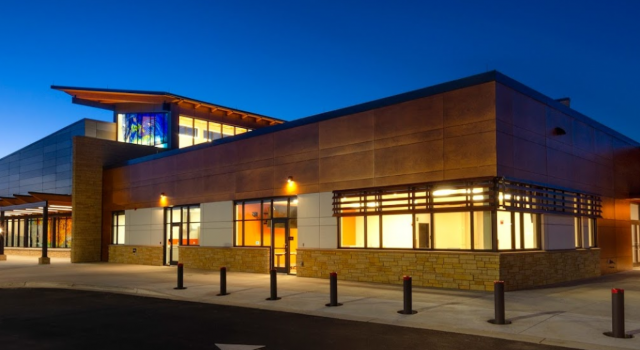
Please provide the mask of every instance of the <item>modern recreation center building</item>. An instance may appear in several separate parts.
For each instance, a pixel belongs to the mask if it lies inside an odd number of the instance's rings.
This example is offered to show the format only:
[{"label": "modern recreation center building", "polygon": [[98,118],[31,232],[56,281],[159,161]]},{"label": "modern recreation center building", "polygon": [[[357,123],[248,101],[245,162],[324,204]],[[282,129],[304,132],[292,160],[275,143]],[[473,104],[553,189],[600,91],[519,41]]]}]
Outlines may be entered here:
[{"label": "modern recreation center building", "polygon": [[0,217],[6,254],[37,254],[45,264],[49,253],[69,256],[72,262],[104,261],[130,264],[171,265],[181,261],[187,267],[265,273],[272,269],[299,276],[325,278],[335,270],[343,280],[400,283],[403,275],[412,275],[414,285],[492,291],[494,280],[505,280],[508,290],[520,289],[628,270],[640,262],[640,144],[570,108],[568,99],[554,100],[498,72],[494,71],[290,122],[162,92],[52,86],[72,96],[74,103],[113,111],[114,123],[83,120],[0,160]]}]

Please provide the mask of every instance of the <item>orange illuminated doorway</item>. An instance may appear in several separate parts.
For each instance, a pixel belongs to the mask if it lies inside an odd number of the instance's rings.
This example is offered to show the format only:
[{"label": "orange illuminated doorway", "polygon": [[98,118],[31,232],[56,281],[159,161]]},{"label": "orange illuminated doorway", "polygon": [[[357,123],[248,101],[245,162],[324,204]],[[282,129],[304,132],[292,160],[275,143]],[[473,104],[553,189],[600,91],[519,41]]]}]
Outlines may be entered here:
[{"label": "orange illuminated doorway", "polygon": [[640,224],[634,223],[630,226],[632,226],[632,250],[633,262],[633,266],[636,267],[640,266]]},{"label": "orange illuminated doorway", "polygon": [[271,251],[272,251],[272,255],[271,259],[273,268],[278,272],[290,274],[296,274],[297,270],[297,262],[296,258],[297,254],[297,223],[293,222],[295,220],[283,219],[272,219],[272,231],[273,235]]},{"label": "orange illuminated doorway", "polygon": [[169,229],[167,233],[166,248],[166,265],[177,265],[179,260],[179,244],[181,237],[181,233],[182,224],[178,223],[173,224],[169,225]]}]

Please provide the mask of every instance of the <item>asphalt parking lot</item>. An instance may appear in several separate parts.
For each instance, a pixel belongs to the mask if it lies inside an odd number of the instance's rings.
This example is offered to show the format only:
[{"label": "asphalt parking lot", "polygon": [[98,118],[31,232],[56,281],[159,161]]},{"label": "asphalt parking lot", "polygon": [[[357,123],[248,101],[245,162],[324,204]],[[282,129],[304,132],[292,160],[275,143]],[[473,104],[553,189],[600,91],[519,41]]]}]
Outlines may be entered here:
[{"label": "asphalt parking lot", "polygon": [[[0,289],[0,349],[157,349],[263,349],[267,350],[304,349],[314,350],[337,349],[517,349],[564,349],[559,347],[492,338],[364,322],[360,322],[273,311],[98,292],[54,289],[24,289]],[[240,345],[255,345],[255,347],[244,347]]]}]

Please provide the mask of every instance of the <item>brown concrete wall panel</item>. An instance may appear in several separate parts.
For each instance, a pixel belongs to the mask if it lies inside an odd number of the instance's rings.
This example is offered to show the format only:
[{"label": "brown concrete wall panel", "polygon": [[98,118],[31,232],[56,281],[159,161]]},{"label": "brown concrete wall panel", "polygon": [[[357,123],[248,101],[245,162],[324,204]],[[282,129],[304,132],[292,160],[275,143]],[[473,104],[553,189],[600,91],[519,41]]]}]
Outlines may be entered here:
[{"label": "brown concrete wall panel", "polygon": [[225,173],[223,174],[219,174],[211,175],[203,177],[203,194],[218,194],[227,193],[231,194],[235,193],[236,186],[235,181],[236,178],[234,173]]},{"label": "brown concrete wall panel", "polygon": [[513,95],[516,93],[512,89],[507,87],[502,84],[496,83],[496,94],[495,98],[496,104],[496,119],[498,123],[502,123],[506,125],[513,125],[513,104],[514,100]]},{"label": "brown concrete wall panel", "polygon": [[440,181],[444,180],[444,173],[441,169],[440,171],[425,172],[410,174],[406,174],[383,177],[376,177],[374,184],[376,186],[387,186],[407,184],[414,184],[419,183]]},{"label": "brown concrete wall panel", "polygon": [[277,166],[285,164],[292,163],[307,161],[318,161],[319,156],[319,151],[312,151],[284,156],[276,157],[273,162],[274,166]]},{"label": "brown concrete wall panel", "polygon": [[353,115],[323,121],[319,123],[319,145],[320,149],[325,149],[349,145],[373,140],[374,128],[374,119],[373,112],[369,111]]},{"label": "brown concrete wall panel", "polygon": [[273,189],[274,177],[274,169],[270,167],[241,171],[236,173],[236,186],[235,190],[237,193],[259,191],[270,191]]},{"label": "brown concrete wall panel", "polygon": [[496,176],[496,168],[493,164],[488,166],[480,166],[471,168],[449,169],[444,169],[444,180],[451,180],[467,178],[471,178],[491,176]]},{"label": "brown concrete wall panel", "polygon": [[441,94],[433,97],[424,98],[395,105],[382,108],[375,111],[375,139],[382,139],[443,128],[443,99]]},{"label": "brown concrete wall panel", "polygon": [[244,192],[236,192],[234,199],[238,200],[249,199],[263,198],[272,197],[274,196],[274,191],[271,189],[267,190],[252,191]]},{"label": "brown concrete wall panel", "polygon": [[306,125],[282,131],[278,133],[278,137],[274,139],[274,156],[279,157],[288,156],[307,152],[318,151],[319,147],[319,127],[317,123]]},{"label": "brown concrete wall panel", "polygon": [[377,149],[404,145],[416,143],[443,139],[443,129],[437,129],[435,130],[431,130],[429,131],[416,133],[393,137],[378,139],[375,140],[374,148]]},{"label": "brown concrete wall panel", "polygon": [[230,170],[236,172],[240,172],[253,169],[265,168],[269,167],[273,167],[274,163],[274,159],[273,158],[269,158],[269,159],[260,160],[248,163],[240,163],[236,165],[232,168],[230,168]]},{"label": "brown concrete wall panel", "polygon": [[436,171],[443,169],[443,161],[441,156],[443,149],[443,143],[440,139],[436,141],[424,142],[381,149],[376,150],[374,161],[374,177],[378,177]]},{"label": "brown concrete wall panel", "polygon": [[594,128],[582,122],[577,120],[573,120],[573,143],[574,147],[589,151],[590,152],[595,152]]},{"label": "brown concrete wall panel", "polygon": [[595,130],[595,138],[594,142],[595,152],[601,157],[611,159],[613,158],[613,141],[611,136],[605,132],[600,130]]},{"label": "brown concrete wall panel", "polygon": [[616,257],[616,248],[615,223],[612,219],[608,221],[614,222],[614,226],[602,225],[598,224],[598,244],[601,250],[601,257],[607,259]]},{"label": "brown concrete wall panel", "polygon": [[502,167],[513,168],[514,166],[514,146],[513,135],[498,131],[496,134],[496,155],[498,166],[498,174],[503,174]]},{"label": "brown concrete wall panel", "polygon": [[342,155],[352,154],[357,152],[370,151],[374,149],[374,141],[367,141],[348,145],[341,147],[337,147],[322,149],[319,152],[319,158],[323,158],[335,156]]},{"label": "brown concrete wall panel", "polygon": [[249,138],[236,143],[236,151],[237,153],[235,163],[248,163],[273,158],[274,150],[274,134],[267,134],[256,137]]},{"label": "brown concrete wall panel", "polygon": [[514,91],[513,98],[513,124],[516,126],[540,135],[545,135],[547,131],[546,121],[547,113],[545,105],[529,97]]},{"label": "brown concrete wall panel", "polygon": [[551,149],[547,149],[547,166],[548,176],[561,179],[574,180],[573,176],[576,170],[576,162],[573,155]]},{"label": "brown concrete wall panel", "polygon": [[445,170],[453,169],[478,167],[491,165],[495,166],[497,164],[496,159],[496,136],[494,132],[486,132],[484,133],[473,134],[459,137],[445,138],[444,143],[444,166]]},{"label": "brown concrete wall panel", "polygon": [[175,167],[172,173],[185,173],[197,171],[201,171],[208,166],[207,165],[204,160],[203,152],[196,150],[196,151],[184,153],[179,156],[175,157]]},{"label": "brown concrete wall panel", "polygon": [[328,182],[319,183],[319,192],[329,192],[337,190],[355,189],[372,187],[375,186],[375,181],[371,178],[365,179],[346,181]]},{"label": "brown concrete wall panel", "polygon": [[547,151],[544,146],[519,138],[514,137],[513,141],[514,163],[514,168],[526,171],[526,172],[547,175]]},{"label": "brown concrete wall panel", "polygon": [[448,127],[444,129],[444,138],[449,138],[474,134],[488,132],[494,132],[496,129],[496,122],[493,118],[493,120],[488,120],[471,123],[467,124]]},{"label": "brown concrete wall panel", "polygon": [[366,151],[320,159],[320,182],[323,183],[344,181],[364,179],[372,179],[374,174],[374,151]]},{"label": "brown concrete wall panel", "polygon": [[444,127],[463,125],[485,120],[491,120],[495,119],[495,82],[491,82],[448,92],[443,94],[444,120]]}]

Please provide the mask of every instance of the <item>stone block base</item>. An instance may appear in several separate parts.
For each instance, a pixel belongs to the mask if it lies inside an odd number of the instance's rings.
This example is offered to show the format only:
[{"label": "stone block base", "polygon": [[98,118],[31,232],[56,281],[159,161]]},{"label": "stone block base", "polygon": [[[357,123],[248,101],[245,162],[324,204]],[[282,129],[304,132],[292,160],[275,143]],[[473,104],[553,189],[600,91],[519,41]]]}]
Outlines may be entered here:
[{"label": "stone block base", "polygon": [[191,268],[217,270],[221,267],[226,267],[229,271],[238,272],[265,273],[269,273],[269,249],[257,247],[253,248],[235,247],[231,248],[219,247],[191,247],[181,246],[179,249],[180,261],[187,268]]},{"label": "stone block base", "polygon": [[481,252],[387,251],[336,249],[320,249],[298,248],[298,276],[305,277],[328,278],[331,272],[336,271],[340,279],[355,281],[401,284],[403,275],[412,275],[413,285],[418,286],[468,290],[493,291],[494,281],[499,280],[505,281],[505,290],[516,290],[599,276],[600,249],[556,251],[496,252]]},{"label": "stone block base", "polygon": [[7,260],[7,256],[3,254],[4,255],[0,255],[0,261],[5,261]]},{"label": "stone block base", "polygon": [[118,263],[144,265],[151,265],[160,266],[164,264],[163,257],[163,246],[144,246],[122,245],[109,245],[109,262]]},{"label": "stone block base", "polygon": [[49,257],[39,257],[38,260],[38,264],[43,265],[47,265],[51,263],[51,261]]}]

